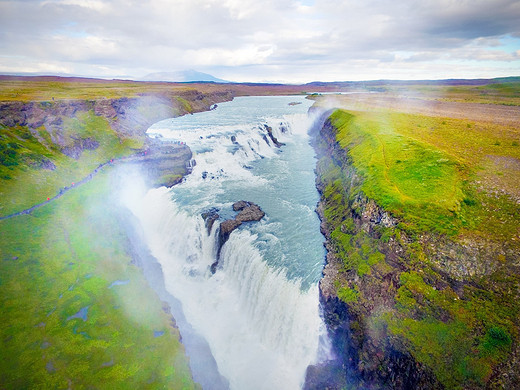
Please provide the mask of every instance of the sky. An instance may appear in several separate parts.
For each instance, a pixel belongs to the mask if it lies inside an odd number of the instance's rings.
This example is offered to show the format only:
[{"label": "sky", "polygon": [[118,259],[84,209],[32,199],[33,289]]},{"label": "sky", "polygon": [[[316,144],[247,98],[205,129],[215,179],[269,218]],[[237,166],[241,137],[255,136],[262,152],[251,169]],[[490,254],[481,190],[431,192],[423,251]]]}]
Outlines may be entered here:
[{"label": "sky", "polygon": [[139,79],[150,73],[192,69],[231,81],[303,83],[314,81],[329,81],[401,79],[487,78],[520,75],[520,0],[161,0],[0,0],[0,74],[24,73],[85,76],[89,77]]}]

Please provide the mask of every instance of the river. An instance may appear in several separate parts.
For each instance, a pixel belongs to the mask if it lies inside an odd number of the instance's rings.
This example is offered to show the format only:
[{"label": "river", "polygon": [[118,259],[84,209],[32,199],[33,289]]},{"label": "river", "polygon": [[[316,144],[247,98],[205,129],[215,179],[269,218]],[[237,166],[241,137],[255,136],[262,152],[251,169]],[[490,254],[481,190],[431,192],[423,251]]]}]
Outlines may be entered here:
[{"label": "river", "polygon": [[[165,120],[157,123],[148,130],[149,135],[186,143],[193,152],[194,168],[181,183],[169,189],[164,187],[143,192],[132,189],[126,203],[141,225],[147,245],[160,264],[168,292],[180,301],[186,321],[198,336],[205,340],[219,373],[226,379],[211,382],[204,373],[207,368],[192,363],[194,378],[206,388],[257,389],[298,389],[303,385],[306,368],[326,355],[323,349],[324,326],[320,316],[318,285],[325,256],[318,218],[314,210],[319,198],[315,185],[315,157],[307,133],[314,120],[306,114],[312,102],[301,96],[278,96],[274,97],[239,97],[230,102],[220,104],[216,110]],[[219,264],[214,275],[209,269],[215,261],[219,223],[235,216],[231,205],[240,199],[258,204],[266,214],[262,221],[246,223],[233,232],[222,248]],[[209,232],[201,215],[211,209],[217,209],[220,217]],[[267,133],[267,126],[271,127],[273,136],[286,145],[277,147]],[[197,348],[185,347],[193,362],[197,360]],[[184,344],[190,344],[183,332],[183,324],[179,325]],[[138,185],[135,180],[130,187]]]}]

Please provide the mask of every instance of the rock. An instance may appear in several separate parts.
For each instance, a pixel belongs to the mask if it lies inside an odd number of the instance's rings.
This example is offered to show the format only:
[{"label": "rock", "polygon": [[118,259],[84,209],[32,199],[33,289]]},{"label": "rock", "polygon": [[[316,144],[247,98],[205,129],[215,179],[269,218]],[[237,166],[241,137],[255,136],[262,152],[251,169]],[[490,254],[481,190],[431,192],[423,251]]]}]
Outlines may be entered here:
[{"label": "rock", "polygon": [[235,219],[225,220],[220,226],[219,237],[219,249],[221,248],[223,244],[227,241],[232,231],[242,224],[243,223]]},{"label": "rock", "polygon": [[52,171],[56,169],[56,165],[50,160],[46,158],[44,158],[43,160],[42,158],[42,163],[41,168],[43,169],[52,170]]},{"label": "rock", "polygon": [[272,141],[277,148],[278,146],[278,148],[285,145],[284,143],[279,142],[275,136],[273,135],[273,131],[272,127],[271,127],[266,124],[264,124],[264,128],[267,132],[269,137]]},{"label": "rock", "polygon": [[250,205],[250,203],[245,201],[238,201],[232,205],[232,207],[234,211],[238,211],[242,210],[246,207]]},{"label": "rock", "polygon": [[87,137],[89,138],[84,138],[74,139],[72,146],[64,146],[61,151],[66,155],[75,159],[79,159],[84,149],[85,150],[96,150],[99,146],[99,142],[95,139],[91,137]]},{"label": "rock", "polygon": [[210,233],[213,226],[214,222],[220,218],[219,214],[218,213],[219,210],[216,208],[212,208],[207,211],[202,213],[201,215],[205,222],[205,225],[209,234]]},{"label": "rock", "polygon": [[265,214],[260,208],[258,205],[251,203],[247,205],[247,206],[240,209],[240,213],[236,216],[236,220],[242,223],[243,222],[258,221],[263,218]]},{"label": "rock", "polygon": [[[260,221],[265,215],[259,206],[254,203],[245,201],[239,201],[234,203],[232,207],[234,211],[239,211],[239,212],[234,219],[229,219],[221,223],[218,237],[216,261],[211,266],[211,272],[215,273],[220,257],[221,248],[228,239],[231,233],[244,222]],[[207,218],[211,218],[209,214]]]}]

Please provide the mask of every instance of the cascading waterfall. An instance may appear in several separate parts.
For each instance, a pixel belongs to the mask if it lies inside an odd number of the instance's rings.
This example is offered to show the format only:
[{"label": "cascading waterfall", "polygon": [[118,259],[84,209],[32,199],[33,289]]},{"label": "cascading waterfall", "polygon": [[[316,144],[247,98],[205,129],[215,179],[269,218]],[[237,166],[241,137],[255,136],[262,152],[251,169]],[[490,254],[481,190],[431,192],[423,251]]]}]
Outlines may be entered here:
[{"label": "cascading waterfall", "polygon": [[[314,184],[314,156],[306,134],[310,121],[306,114],[310,102],[300,97],[239,98],[232,102],[223,104],[216,111],[161,122],[148,130],[163,137],[187,143],[194,153],[195,165],[191,174],[180,184],[170,189],[164,188],[153,189],[140,197],[133,187],[134,197],[126,204],[141,222],[148,246],[161,265],[167,290],[181,302],[187,320],[197,332],[207,340],[220,372],[227,378],[232,389],[299,389],[303,383],[306,367],[318,359],[319,341],[323,326],[319,313],[318,290],[317,283],[321,274],[323,255],[322,238],[319,232],[319,222],[313,210],[318,199]],[[222,248],[218,267],[214,275],[209,270],[216,257],[219,221],[208,231],[201,214],[211,208],[217,208],[221,221],[235,216],[230,206],[237,200],[255,201],[267,214],[261,221],[245,224],[233,232]],[[266,125],[272,129],[272,135],[287,145],[279,149],[268,135]]]}]

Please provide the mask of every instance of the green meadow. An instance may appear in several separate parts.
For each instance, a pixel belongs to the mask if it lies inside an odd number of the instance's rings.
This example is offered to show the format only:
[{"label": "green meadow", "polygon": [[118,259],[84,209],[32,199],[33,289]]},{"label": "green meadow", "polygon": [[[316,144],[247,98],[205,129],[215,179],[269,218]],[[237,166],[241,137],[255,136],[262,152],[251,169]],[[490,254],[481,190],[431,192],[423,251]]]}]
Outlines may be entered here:
[{"label": "green meadow", "polygon": [[[464,280],[462,291],[446,280],[446,272],[431,260],[421,240],[425,234],[454,242],[479,241],[508,244],[518,255],[520,235],[520,205],[515,198],[520,171],[489,163],[506,158],[512,164],[520,159],[517,130],[489,123],[478,123],[465,120],[401,113],[389,110],[359,111],[336,110],[330,117],[338,144],[345,152],[346,162],[352,169],[326,155],[318,162],[318,170],[323,186],[324,217],[330,232],[330,241],[341,264],[335,284],[338,297],[356,314],[350,329],[364,328],[372,337],[393,340],[410,352],[418,362],[426,366],[447,389],[484,388],[497,368],[507,364],[520,335],[519,325],[520,305],[517,300],[520,277],[510,270],[515,257],[497,255],[494,269]],[[365,210],[359,202],[359,197],[372,200],[396,219],[398,224],[392,227],[377,226],[371,235],[354,223]],[[405,250],[390,262],[384,258],[396,244]],[[396,284],[388,283],[392,278],[398,279]]]},{"label": "green meadow", "polygon": [[[143,137],[125,137],[115,132],[107,119],[88,111],[76,113],[74,117],[60,117],[59,134],[47,128],[30,129],[24,126],[0,127],[0,216],[4,217],[43,202],[69,188],[62,196],[36,209],[31,213],[0,220],[0,337],[2,344],[0,355],[0,389],[29,389],[104,388],[108,389],[149,388],[187,389],[200,388],[193,380],[179,333],[166,305],[161,302],[136,264],[125,227],[124,213],[113,196],[116,170],[111,163],[98,170],[91,180],[78,185],[79,181],[87,177],[100,165],[114,159],[132,154],[143,147]],[[120,83],[51,83],[0,81],[0,94],[3,100],[33,101],[54,97],[103,99],[109,96],[126,96],[151,90],[138,83],[125,86]],[[92,142],[93,148],[78,146],[78,142]]]},{"label": "green meadow", "polygon": [[[481,188],[488,177],[492,177],[496,184],[506,188],[514,187],[514,181],[520,177],[520,171],[506,175],[497,167],[490,166],[491,157],[520,159],[520,149],[517,132],[488,124],[477,124],[464,120],[391,112],[350,112],[338,110],[331,117],[333,125],[338,129],[337,140],[342,147],[348,149],[353,165],[363,178],[360,190],[369,198],[400,219],[403,227],[408,233],[427,231],[434,231],[449,235],[455,235],[463,231],[470,231],[493,238],[506,236],[510,239],[518,235],[518,227],[504,222],[515,222],[506,218],[518,210],[514,200],[505,196],[495,196]],[[497,214],[495,208],[489,208],[490,203],[503,205],[502,214]]]},{"label": "green meadow", "polygon": [[114,389],[137,388],[160,388],[183,389],[195,388],[177,329],[172,326],[170,317],[136,265],[133,264],[127,241],[114,201],[109,195],[111,188],[111,169],[28,215],[24,215],[0,221],[1,248],[0,265],[0,313],[1,317],[0,334],[3,341],[0,363],[0,384],[2,388],[106,388]]}]

